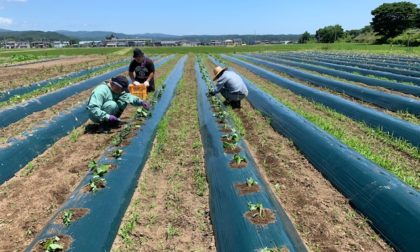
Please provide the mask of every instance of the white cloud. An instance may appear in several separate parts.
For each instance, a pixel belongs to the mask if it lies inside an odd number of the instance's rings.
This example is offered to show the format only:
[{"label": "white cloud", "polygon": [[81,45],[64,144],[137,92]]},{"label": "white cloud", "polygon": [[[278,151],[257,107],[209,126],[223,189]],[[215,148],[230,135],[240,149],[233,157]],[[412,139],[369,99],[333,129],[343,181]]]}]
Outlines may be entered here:
[{"label": "white cloud", "polygon": [[11,25],[13,22],[13,20],[9,18],[1,17],[0,18],[0,25]]}]

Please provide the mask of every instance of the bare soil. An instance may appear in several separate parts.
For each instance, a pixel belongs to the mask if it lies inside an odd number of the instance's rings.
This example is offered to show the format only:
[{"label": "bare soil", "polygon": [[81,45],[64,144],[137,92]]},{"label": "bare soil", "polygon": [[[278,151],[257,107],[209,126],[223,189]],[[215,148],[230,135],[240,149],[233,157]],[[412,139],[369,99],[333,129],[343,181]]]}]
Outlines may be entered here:
[{"label": "bare soil", "polygon": [[255,184],[251,186],[249,186],[245,183],[243,184],[236,184],[235,187],[236,188],[239,190],[239,194],[242,195],[250,194],[255,192],[259,192],[260,188],[259,185]]},{"label": "bare soil", "polygon": [[22,86],[28,85],[32,83],[77,71],[92,67],[98,66],[104,64],[124,58],[120,56],[95,56],[89,55],[91,56],[83,56],[59,59],[52,61],[37,63],[26,64],[20,66],[0,67],[0,91],[11,89]]},{"label": "bare soil", "polygon": [[[88,162],[97,159],[103,152],[106,147],[110,145],[112,138],[120,129],[112,127],[108,133],[99,133],[95,131],[92,123],[89,121],[75,130],[81,134],[73,140],[69,135],[61,139],[19,171],[14,177],[0,186],[0,251],[22,251],[34,238],[57,209],[75,189],[88,171]],[[125,121],[129,120],[137,109],[129,105],[120,118]],[[157,72],[156,79],[171,68],[176,62],[166,64]]]},{"label": "bare soil", "polygon": [[247,166],[247,162],[246,161],[242,161],[238,164],[236,161],[232,160],[230,163],[230,167],[232,168],[239,169],[243,168]]},{"label": "bare soil", "polygon": [[200,186],[196,179],[198,173],[204,174],[204,165],[202,144],[200,139],[196,100],[196,85],[193,61],[194,57],[190,56],[187,62],[182,84],[178,87],[174,100],[161,125],[160,129],[149,159],[143,171],[137,188],[119,230],[119,234],[114,243],[111,251],[215,251],[215,247],[212,229],[210,222],[209,212],[207,183],[203,180],[201,186],[205,186],[204,194],[198,193]]},{"label": "bare soil", "polygon": [[66,209],[62,211],[60,215],[57,216],[57,218],[54,223],[64,225],[63,221],[63,217],[64,211],[72,211],[73,213],[71,220],[71,224],[70,225],[78,220],[83,217],[89,214],[90,210],[91,209],[83,208],[69,208],[71,209]]},{"label": "bare soil", "polygon": [[234,148],[225,148],[224,151],[225,153],[230,154],[236,154],[240,153],[241,150],[240,147],[236,147]]},{"label": "bare soil", "polygon": [[258,225],[267,225],[276,221],[274,213],[269,209],[264,209],[263,208],[261,216],[258,210],[248,211],[245,215],[246,218],[252,223]]}]

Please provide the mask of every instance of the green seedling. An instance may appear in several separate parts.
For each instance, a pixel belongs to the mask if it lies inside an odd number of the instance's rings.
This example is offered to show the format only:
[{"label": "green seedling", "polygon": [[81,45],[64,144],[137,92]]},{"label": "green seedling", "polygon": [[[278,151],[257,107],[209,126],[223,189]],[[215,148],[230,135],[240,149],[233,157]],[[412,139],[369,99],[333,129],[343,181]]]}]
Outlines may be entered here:
[{"label": "green seedling", "polygon": [[243,162],[247,162],[246,158],[241,156],[238,154],[234,154],[233,161],[237,164],[239,165],[240,164]]},{"label": "green seedling", "polygon": [[222,138],[229,141],[230,142],[234,143],[238,143],[240,139],[240,135],[238,133],[234,132],[233,133],[227,134],[222,136]]},{"label": "green seedling", "polygon": [[224,121],[227,117],[228,113],[225,111],[221,111],[213,115],[215,116],[215,117],[221,121]]},{"label": "green seedling", "polygon": [[158,99],[161,98],[162,94],[163,96],[163,91],[161,88],[158,92],[157,97]]},{"label": "green seedling", "polygon": [[97,164],[95,160],[91,160],[88,164],[88,167],[90,171],[94,171],[96,169],[97,165]]},{"label": "green seedling", "polygon": [[130,134],[132,127],[131,125],[125,125],[121,131],[113,137],[112,141],[112,145],[116,146],[120,145],[125,138]]},{"label": "green seedling", "polygon": [[142,107],[140,108],[138,108],[136,112],[136,117],[139,118],[145,118],[149,117],[149,111],[148,111]]},{"label": "green seedling", "polygon": [[71,210],[65,210],[63,213],[62,218],[64,225],[69,226],[71,224],[72,218],[74,214],[75,213]]},{"label": "green seedling", "polygon": [[99,166],[96,166],[96,167],[93,171],[94,174],[99,176],[101,177],[108,172],[111,167],[111,165],[109,164],[103,164]]},{"label": "green seedling", "polygon": [[248,205],[248,209],[251,211],[257,211],[259,212],[252,217],[254,217],[258,216],[262,218],[264,218],[264,208],[262,204],[260,203],[253,204],[249,202]]},{"label": "green seedling", "polygon": [[55,237],[47,239],[44,244],[44,248],[46,252],[51,252],[60,251],[64,249],[64,247],[63,245],[59,243],[60,239],[58,236],[55,236]]},{"label": "green seedling", "polygon": [[258,185],[257,181],[255,180],[251,177],[249,177],[248,179],[247,177],[246,183],[248,187],[251,187],[255,185]]},{"label": "green seedling", "polygon": [[95,192],[97,192],[99,188],[101,185],[106,183],[106,180],[97,175],[94,175],[92,179],[90,180],[89,185],[90,191]]},{"label": "green seedling", "polygon": [[119,158],[122,156],[123,152],[123,150],[121,149],[117,149],[113,151],[112,154],[113,157],[118,159]]},{"label": "green seedling", "polygon": [[224,149],[235,149],[237,148],[237,144],[235,143],[223,142],[223,145]]}]

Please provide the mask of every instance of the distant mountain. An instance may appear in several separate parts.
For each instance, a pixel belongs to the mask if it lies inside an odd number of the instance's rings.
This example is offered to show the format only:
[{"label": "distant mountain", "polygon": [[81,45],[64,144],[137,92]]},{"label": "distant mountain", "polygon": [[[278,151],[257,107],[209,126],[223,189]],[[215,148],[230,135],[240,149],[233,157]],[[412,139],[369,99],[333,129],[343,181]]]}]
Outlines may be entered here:
[{"label": "distant mountain", "polygon": [[79,40],[102,40],[111,35],[112,34],[118,38],[140,38],[156,40],[188,40],[193,41],[208,42],[212,40],[240,39],[242,39],[243,42],[248,43],[258,40],[281,41],[289,40],[290,41],[297,41],[301,35],[290,34],[284,35],[234,35],[236,34],[228,35],[186,35],[182,36],[157,33],[131,34],[118,33],[107,31],[67,31],[61,30],[57,32],[70,37],[76,38]]},{"label": "distant mountain", "polygon": [[115,37],[120,38],[135,38],[156,39],[174,39],[180,36],[171,35],[156,33],[134,34],[129,34],[119,33],[107,31],[70,31],[60,30],[55,32],[80,40],[102,40],[111,35],[112,33]]},{"label": "distant mountain", "polygon": [[27,41],[48,40],[64,40],[68,41],[72,39],[72,38],[56,32],[33,31],[12,31],[0,29],[0,39],[2,40],[6,39],[22,41]]},{"label": "distant mountain", "polygon": [[71,31],[61,30],[53,32],[35,31],[13,31],[2,29],[0,29],[0,40],[8,39],[19,40],[27,40],[31,41],[38,40],[81,40],[79,41],[88,40],[101,41],[112,34],[118,38],[140,38],[165,41],[172,40],[184,40],[202,42],[209,42],[213,40],[240,39],[245,43],[250,44],[257,40],[264,41],[264,40],[271,41],[297,41],[301,35],[288,34],[286,35],[273,35],[269,34],[265,35],[237,35],[233,34],[229,35],[186,35],[182,36],[157,33],[131,34],[117,33],[109,31]]}]

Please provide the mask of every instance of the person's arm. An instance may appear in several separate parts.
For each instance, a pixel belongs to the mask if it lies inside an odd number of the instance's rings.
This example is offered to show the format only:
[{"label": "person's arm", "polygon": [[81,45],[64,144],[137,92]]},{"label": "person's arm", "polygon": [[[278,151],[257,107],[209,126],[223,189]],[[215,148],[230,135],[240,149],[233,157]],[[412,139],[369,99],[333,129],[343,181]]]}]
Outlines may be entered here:
[{"label": "person's arm", "polygon": [[151,72],[148,77],[146,81],[149,82],[154,78],[154,72]]},{"label": "person's arm", "polygon": [[132,82],[136,81],[135,80],[134,72],[135,68],[134,61],[132,61],[129,66],[128,70],[129,76]]},{"label": "person's arm", "polygon": [[140,99],[140,98],[129,93],[123,93],[119,98],[117,102],[119,105],[123,105],[123,103],[127,103],[131,104],[135,106],[141,106],[143,104],[143,100]]},{"label": "person's arm", "polygon": [[227,82],[227,78],[219,78],[219,80],[218,80],[216,85],[213,91],[214,94],[216,94],[220,92],[223,88],[226,82]]},{"label": "person's arm", "polygon": [[87,106],[87,110],[88,110],[92,117],[96,118],[99,122],[107,121],[109,118],[109,114],[108,114],[104,111],[101,108],[103,104],[103,97],[99,90],[94,90],[93,93],[92,93]]},{"label": "person's arm", "polygon": [[155,68],[154,63],[150,60],[148,67],[148,69],[150,73],[147,79],[144,83],[147,85],[145,86],[149,86],[149,82],[152,80],[153,80],[155,72]]},{"label": "person's arm", "polygon": [[129,76],[131,80],[131,82],[134,82],[135,81],[134,72],[129,72]]}]

